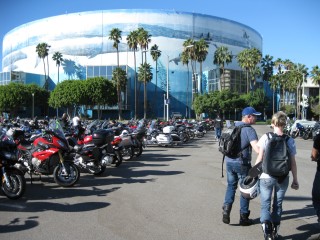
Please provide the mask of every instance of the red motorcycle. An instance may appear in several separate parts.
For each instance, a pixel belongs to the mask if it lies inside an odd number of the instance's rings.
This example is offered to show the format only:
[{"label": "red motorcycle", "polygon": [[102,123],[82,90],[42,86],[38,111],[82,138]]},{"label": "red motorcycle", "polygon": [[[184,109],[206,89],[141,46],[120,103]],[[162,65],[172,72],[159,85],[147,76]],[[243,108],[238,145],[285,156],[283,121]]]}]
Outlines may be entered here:
[{"label": "red motorcycle", "polygon": [[80,178],[80,171],[74,163],[70,154],[69,145],[59,121],[52,121],[49,125],[48,129],[43,130],[42,135],[31,141],[23,141],[22,133],[18,131],[13,134],[15,140],[16,140],[18,151],[19,161],[24,168],[24,173],[29,172],[32,182],[32,174],[41,176],[42,175],[49,175],[53,174],[54,181],[59,185],[65,187],[73,186]]}]

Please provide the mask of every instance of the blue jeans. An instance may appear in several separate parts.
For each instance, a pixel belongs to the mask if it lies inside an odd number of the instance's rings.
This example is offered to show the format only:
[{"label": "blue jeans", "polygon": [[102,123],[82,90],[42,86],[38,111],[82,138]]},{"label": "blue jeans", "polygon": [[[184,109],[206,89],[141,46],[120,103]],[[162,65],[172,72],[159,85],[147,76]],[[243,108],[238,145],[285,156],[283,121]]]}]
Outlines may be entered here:
[{"label": "blue jeans", "polygon": [[314,182],[313,181],[312,196],[312,200],[314,208],[318,217],[318,222],[320,219],[320,171],[318,170],[315,175]]},{"label": "blue jeans", "polygon": [[[245,178],[248,174],[248,172],[251,167],[251,165],[244,165],[240,162],[235,160],[236,161],[228,161],[226,162],[227,182],[227,188],[225,196],[224,205],[232,205],[234,201],[235,197],[236,190],[238,186],[239,181]],[[249,213],[249,200],[241,196],[240,197],[240,214],[245,214]]]},{"label": "blue jeans", "polygon": [[[266,221],[268,221],[272,222],[276,224],[280,224],[282,212],[282,203],[289,184],[289,176],[288,176],[280,183],[278,183],[278,179],[276,178],[260,179],[260,195],[261,203],[260,222],[262,223]],[[271,210],[271,200],[273,191],[274,189],[274,195],[272,207],[272,213]]]},{"label": "blue jeans", "polygon": [[218,139],[220,139],[221,135],[221,128],[215,128],[215,132],[217,140]]}]

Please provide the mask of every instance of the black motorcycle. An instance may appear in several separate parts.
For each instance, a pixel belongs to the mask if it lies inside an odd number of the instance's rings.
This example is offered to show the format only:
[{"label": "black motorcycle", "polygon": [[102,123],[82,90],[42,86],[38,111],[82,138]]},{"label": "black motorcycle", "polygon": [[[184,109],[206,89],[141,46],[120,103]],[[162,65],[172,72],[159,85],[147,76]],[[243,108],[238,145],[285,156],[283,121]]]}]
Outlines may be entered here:
[{"label": "black motorcycle", "polygon": [[313,126],[312,128],[309,124],[306,128],[305,126],[305,129],[302,135],[302,138],[305,140],[314,138],[313,137]]},{"label": "black motorcycle", "polygon": [[95,175],[99,175],[103,173],[107,166],[118,166],[122,163],[122,159],[119,148],[114,145],[114,132],[109,129],[100,129],[93,132],[93,134],[86,137],[83,144],[76,144],[73,148],[71,155],[73,157],[75,165],[77,165],[80,169],[85,170]]},{"label": "black motorcycle", "polygon": [[23,172],[18,168],[16,164],[18,160],[17,148],[15,143],[11,137],[7,135],[5,129],[0,129],[0,153],[1,179],[2,179],[1,183],[1,187],[2,193],[10,199],[17,199],[23,196],[26,188],[26,181]]}]

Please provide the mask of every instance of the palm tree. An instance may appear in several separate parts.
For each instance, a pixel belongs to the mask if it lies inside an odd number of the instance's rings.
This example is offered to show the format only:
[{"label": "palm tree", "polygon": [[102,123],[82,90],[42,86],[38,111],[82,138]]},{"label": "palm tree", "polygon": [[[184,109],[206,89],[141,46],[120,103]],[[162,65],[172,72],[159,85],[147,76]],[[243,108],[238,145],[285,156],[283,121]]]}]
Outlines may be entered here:
[{"label": "palm tree", "polygon": [[202,93],[202,63],[205,61],[206,57],[208,54],[209,45],[207,43],[204,38],[201,38],[200,40],[196,42],[195,47],[196,55],[196,59],[199,63],[200,67],[200,87],[199,91],[201,95]]},{"label": "palm tree", "polygon": [[109,40],[112,40],[113,42],[113,48],[115,48],[117,52],[117,65],[119,68],[119,49],[118,49],[120,41],[122,38],[121,33],[122,35],[122,31],[121,30],[117,28],[112,28],[114,29],[111,29],[109,36]]},{"label": "palm tree", "polygon": [[147,109],[147,97],[146,90],[147,92],[146,85],[147,87],[147,82],[150,82],[152,79],[153,75],[151,69],[152,71],[151,65],[147,63],[144,63],[140,65],[139,70],[138,77],[139,81],[144,82],[144,117],[146,120],[147,116],[146,117]]},{"label": "palm tree", "polygon": [[262,79],[265,81],[269,81],[271,77],[273,74],[273,69],[275,65],[275,63],[273,61],[273,57],[269,55],[265,55],[261,60],[261,66],[263,71],[262,75]]},{"label": "palm tree", "polygon": [[118,103],[119,113],[119,120],[122,120],[121,102],[121,90],[124,90],[127,82],[126,71],[119,67],[118,67],[114,69],[112,75],[112,79],[115,83],[117,90]]},{"label": "palm tree", "polygon": [[[49,48],[52,47],[47,44],[48,43],[42,42],[44,43],[39,43],[36,47],[36,51],[38,55],[39,58],[43,60],[44,69],[45,81],[44,89],[48,90],[49,82],[48,84],[49,70],[49,64],[48,67],[48,75],[47,77],[46,71],[45,60],[44,60],[47,56],[47,59],[49,54]],[[48,63],[48,59],[47,60],[47,65]]]},{"label": "palm tree", "polygon": [[[143,28],[139,28],[137,29],[138,33],[138,43],[140,46],[142,59],[141,64],[145,64],[146,62],[146,54],[148,47],[148,46],[151,41],[151,35],[149,35],[148,31],[147,31]],[[140,91],[141,81],[139,81],[138,102],[139,101],[139,97]],[[146,99],[146,92],[144,92],[144,99]],[[144,106],[146,106],[146,102],[145,101]],[[146,80],[142,81],[145,82],[146,82]],[[139,76],[138,79],[140,80]],[[144,54],[145,58],[143,56]]]},{"label": "palm tree", "polygon": [[63,55],[59,52],[55,52],[53,55],[52,59],[56,62],[56,65],[58,69],[58,85],[59,83],[59,70],[60,66],[63,61]]},{"label": "palm tree", "polygon": [[271,89],[272,87],[273,93],[273,105],[272,103],[273,109],[273,115],[275,112],[275,93],[279,85],[279,77],[278,75],[275,75],[271,76],[269,80],[270,84]]},{"label": "palm tree", "polygon": [[[195,58],[195,41],[192,39],[187,39],[187,40],[183,42],[183,53],[187,55],[184,57],[188,59],[188,63],[190,59],[190,61],[192,72],[192,93],[195,92],[197,92],[197,86],[195,83],[196,79],[195,78],[196,69]],[[192,94],[192,103],[194,98]]]},{"label": "palm tree", "polygon": [[[224,46],[219,46],[214,53],[214,58],[213,63],[217,65],[219,65],[222,70],[223,88],[224,89],[226,88],[225,81],[225,76],[224,78],[225,73],[225,69],[224,67],[226,62],[227,65],[232,62],[232,54],[233,53],[229,52],[228,47]],[[220,81],[220,91],[221,89],[221,79]]]},{"label": "palm tree", "polygon": [[[143,28],[138,28],[138,43],[140,46],[142,57],[142,62],[140,63],[146,63],[146,51],[148,48],[148,46],[151,41],[151,35],[149,35],[148,31],[147,31]],[[145,59],[143,62],[143,53],[145,53]]]},{"label": "palm tree", "polygon": [[180,58],[183,65],[187,65],[188,74],[187,75],[186,94],[187,92],[186,103],[186,116],[188,119],[188,116],[189,115],[190,118],[190,114],[188,114],[188,113],[189,107],[189,57],[187,52],[185,51],[183,51]]},{"label": "palm tree", "polygon": [[158,84],[157,86],[158,66],[158,60],[161,55],[161,51],[159,50],[157,45],[156,44],[152,46],[150,50],[152,58],[156,63],[156,67],[155,71],[156,75],[155,92],[154,99],[154,106],[157,106],[157,88]]},{"label": "palm tree", "polygon": [[127,39],[128,47],[133,50],[134,54],[134,73],[135,71],[134,78],[134,87],[135,109],[134,118],[137,119],[137,79],[136,62],[136,52],[138,48],[138,31],[136,30],[134,31],[132,31],[128,34]]},{"label": "palm tree", "polygon": [[319,97],[318,101],[320,102],[320,69],[318,65],[312,67],[311,75],[313,84],[318,85],[319,85]]},{"label": "palm tree", "polygon": [[[118,69],[120,67],[119,62],[119,49],[118,49],[121,38],[122,39],[121,35],[122,31],[117,28],[112,28],[109,35],[109,40],[112,40],[113,42],[113,48],[115,48],[117,52],[117,65]],[[117,86],[118,101],[119,115],[119,120],[121,120],[122,110],[121,102],[122,104],[120,85],[120,79],[119,79],[116,81],[118,85]],[[115,76],[119,76],[117,73]],[[115,70],[117,70],[116,68]]]},{"label": "palm tree", "polygon": [[251,73],[251,81],[254,81],[254,85],[255,83],[255,77],[257,72],[257,65],[261,60],[262,55],[260,51],[259,50],[255,48],[250,48],[252,49],[245,49],[238,54],[237,57],[238,63],[241,68],[246,70],[247,78],[247,93],[249,93],[249,86],[252,84],[249,84],[249,73]]}]

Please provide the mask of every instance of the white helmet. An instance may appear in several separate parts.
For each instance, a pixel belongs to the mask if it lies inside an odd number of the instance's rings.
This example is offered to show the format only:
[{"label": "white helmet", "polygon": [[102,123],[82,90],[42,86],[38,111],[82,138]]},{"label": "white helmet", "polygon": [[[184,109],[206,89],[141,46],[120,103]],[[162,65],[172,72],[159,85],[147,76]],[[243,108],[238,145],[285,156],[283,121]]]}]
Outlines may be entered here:
[{"label": "white helmet", "polygon": [[126,130],[123,130],[121,135],[124,136],[128,136],[129,134],[130,133]]},{"label": "white helmet", "polygon": [[255,198],[259,195],[260,191],[259,186],[259,177],[255,177],[253,178],[249,176],[247,176],[240,182],[239,187],[241,194],[243,197],[250,200]]}]

